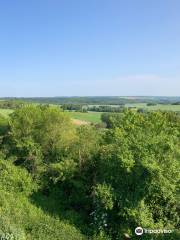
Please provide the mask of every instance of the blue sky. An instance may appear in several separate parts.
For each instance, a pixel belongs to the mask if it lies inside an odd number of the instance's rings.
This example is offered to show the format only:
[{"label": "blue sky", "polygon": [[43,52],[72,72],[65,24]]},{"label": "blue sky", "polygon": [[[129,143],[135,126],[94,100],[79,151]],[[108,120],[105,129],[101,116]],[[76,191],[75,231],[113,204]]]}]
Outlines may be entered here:
[{"label": "blue sky", "polygon": [[9,96],[23,97],[32,96],[57,96],[114,95],[161,95],[176,96],[180,94],[180,0],[69,0],[0,0],[0,97]]}]

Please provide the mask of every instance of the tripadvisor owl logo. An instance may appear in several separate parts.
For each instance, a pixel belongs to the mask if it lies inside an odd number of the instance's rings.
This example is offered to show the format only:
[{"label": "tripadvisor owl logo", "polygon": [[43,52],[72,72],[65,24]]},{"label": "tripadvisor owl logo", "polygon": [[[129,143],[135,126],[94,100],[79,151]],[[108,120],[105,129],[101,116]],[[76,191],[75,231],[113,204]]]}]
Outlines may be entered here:
[{"label": "tripadvisor owl logo", "polygon": [[135,234],[138,235],[142,235],[143,233],[143,228],[139,227],[138,226],[135,230]]}]

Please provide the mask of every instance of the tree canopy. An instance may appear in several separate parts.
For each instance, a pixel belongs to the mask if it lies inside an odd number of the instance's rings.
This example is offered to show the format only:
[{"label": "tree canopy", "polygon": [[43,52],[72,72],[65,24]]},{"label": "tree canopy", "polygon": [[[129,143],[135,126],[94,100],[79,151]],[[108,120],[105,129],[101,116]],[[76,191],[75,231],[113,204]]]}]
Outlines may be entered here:
[{"label": "tree canopy", "polygon": [[[92,125],[82,126],[74,126],[70,118],[58,107],[46,106],[37,106],[29,104],[18,109],[7,119],[0,117],[0,238],[4,234],[12,234],[15,239],[30,240],[38,239],[79,240],[83,239],[106,240],[124,239],[127,235],[134,239],[138,239],[133,230],[138,226],[148,229],[168,229],[173,230],[172,234],[161,234],[153,235],[153,239],[178,239],[179,209],[179,192],[178,188],[180,178],[179,174],[180,146],[180,118],[178,114],[170,112],[136,112],[132,110],[124,110],[120,113],[104,113],[101,118],[106,124],[107,128],[98,128]],[[152,239],[151,234],[144,234],[142,239]]]}]

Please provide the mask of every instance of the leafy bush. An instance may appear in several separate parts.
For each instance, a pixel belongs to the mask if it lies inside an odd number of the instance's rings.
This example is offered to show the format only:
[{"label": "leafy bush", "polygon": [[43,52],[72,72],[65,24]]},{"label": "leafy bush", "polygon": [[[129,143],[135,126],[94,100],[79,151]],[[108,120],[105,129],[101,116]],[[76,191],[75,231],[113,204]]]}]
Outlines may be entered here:
[{"label": "leafy bush", "polygon": [[36,187],[35,182],[34,184],[31,177],[26,170],[19,167],[13,166],[15,165],[11,162],[7,160],[0,160],[0,189],[9,192],[21,193],[24,195],[25,195],[29,196]]},{"label": "leafy bush", "polygon": [[2,220],[0,217],[0,227],[2,236],[6,235],[11,234],[15,237],[17,237],[13,239],[22,240],[32,240],[37,239],[41,240],[45,239],[66,240],[66,239],[71,240],[83,240],[85,239],[78,230],[74,227],[65,222],[59,220],[44,213],[41,209],[36,207],[28,200],[26,196],[24,196],[14,193],[8,193],[0,189],[0,216],[2,216]]}]

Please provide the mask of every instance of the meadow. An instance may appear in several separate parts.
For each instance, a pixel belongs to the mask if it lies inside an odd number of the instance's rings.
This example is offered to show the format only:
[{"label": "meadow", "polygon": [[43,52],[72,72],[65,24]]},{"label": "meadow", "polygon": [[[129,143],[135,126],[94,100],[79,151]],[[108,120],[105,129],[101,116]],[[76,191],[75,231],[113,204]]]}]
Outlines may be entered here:
[{"label": "meadow", "polygon": [[9,115],[10,114],[14,111],[11,109],[0,109],[0,114],[4,116],[4,117],[8,117]]},{"label": "meadow", "polygon": [[[91,112],[85,113],[79,112],[75,112],[71,111],[73,112],[65,112],[65,114],[67,114],[70,118],[83,121],[91,123],[100,123],[101,121],[101,113],[99,112]],[[0,109],[0,114],[4,116],[4,117],[8,117],[14,110],[10,109]]]},{"label": "meadow", "polygon": [[[69,111],[65,111],[66,114],[72,119],[83,121],[90,123],[95,123],[93,124],[101,123],[101,116],[102,112],[85,112]],[[144,109],[150,111],[155,111],[159,110],[164,111],[173,111],[180,112],[180,105],[164,104],[159,104],[152,106],[147,106],[147,103],[126,103],[125,106],[127,108],[131,107],[137,109]],[[7,117],[15,110],[11,109],[5,109],[0,108],[0,114],[4,116],[5,117]],[[118,107],[118,105],[106,105],[109,106]],[[88,105],[91,106],[101,106],[99,105]],[[34,105],[38,105],[37,103],[33,103]],[[53,103],[52,106],[55,106]]]},{"label": "meadow", "polygon": [[[144,109],[150,111],[158,111],[156,110],[167,111],[180,112],[180,105],[163,104],[159,104],[152,106],[147,106],[147,104],[145,103],[138,103],[134,104],[125,104],[125,107],[130,108],[128,107],[132,107],[138,109]],[[92,123],[101,123],[101,116],[102,112],[88,112],[82,113],[84,112],[67,111],[66,114],[71,117],[69,118],[75,119]],[[116,105],[111,105],[109,106],[114,106],[119,107]],[[92,104],[91,106],[93,106]],[[96,106],[98,106],[97,104]]]},{"label": "meadow", "polygon": [[100,123],[101,121],[101,112],[90,112],[84,113],[80,112],[76,112],[70,111],[72,112],[66,112],[67,115],[71,117],[70,118],[79,120],[93,123]]},{"label": "meadow", "polygon": [[147,106],[147,104],[145,103],[136,103],[132,104],[127,104],[124,106],[128,107],[132,107],[144,109],[152,111],[158,110],[165,111],[175,111],[180,112],[180,105],[164,104],[159,104],[152,106]]}]

